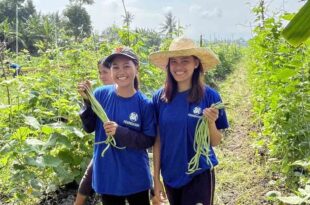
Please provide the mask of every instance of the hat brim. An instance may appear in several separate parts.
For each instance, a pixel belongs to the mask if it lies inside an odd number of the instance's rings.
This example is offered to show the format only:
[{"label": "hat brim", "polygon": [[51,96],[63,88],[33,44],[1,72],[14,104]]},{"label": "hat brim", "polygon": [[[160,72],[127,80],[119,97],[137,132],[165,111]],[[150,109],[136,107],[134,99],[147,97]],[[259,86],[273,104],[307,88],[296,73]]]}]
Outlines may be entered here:
[{"label": "hat brim", "polygon": [[161,51],[152,53],[149,55],[149,59],[151,63],[160,68],[165,70],[168,64],[169,60],[169,58],[173,57],[188,56],[196,56],[200,60],[203,67],[203,70],[206,71],[213,68],[220,63],[220,62],[216,54],[209,49],[207,48],[193,48],[189,49],[186,49],[174,51]]},{"label": "hat brim", "polygon": [[115,57],[119,56],[123,56],[128,57],[128,58],[134,60],[138,60],[136,59],[131,56],[124,53],[114,53],[112,54],[105,59],[105,63],[106,62],[110,65],[111,65]]}]

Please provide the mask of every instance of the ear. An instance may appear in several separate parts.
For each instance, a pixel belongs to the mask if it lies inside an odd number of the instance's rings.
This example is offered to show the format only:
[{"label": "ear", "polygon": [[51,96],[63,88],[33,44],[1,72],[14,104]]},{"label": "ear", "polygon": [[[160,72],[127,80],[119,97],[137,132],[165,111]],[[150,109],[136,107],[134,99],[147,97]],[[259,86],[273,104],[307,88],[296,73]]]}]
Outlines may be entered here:
[{"label": "ear", "polygon": [[200,61],[200,60],[195,58],[194,60],[195,62],[195,69],[197,69],[199,65]]},{"label": "ear", "polygon": [[139,65],[136,65],[135,67],[135,69],[136,67],[135,72],[136,77],[139,73]]}]

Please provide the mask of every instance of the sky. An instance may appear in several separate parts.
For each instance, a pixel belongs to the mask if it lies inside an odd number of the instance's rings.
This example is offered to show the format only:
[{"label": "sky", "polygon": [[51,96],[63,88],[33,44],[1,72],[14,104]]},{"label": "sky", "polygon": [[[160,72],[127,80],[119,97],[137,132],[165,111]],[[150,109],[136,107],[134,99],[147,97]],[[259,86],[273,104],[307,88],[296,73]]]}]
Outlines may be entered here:
[{"label": "sky", "polygon": [[[201,34],[204,39],[211,40],[215,38],[228,40],[241,38],[248,39],[252,37],[251,29],[254,25],[254,16],[251,9],[259,0],[143,0],[125,0],[126,9],[135,16],[134,17],[131,27],[147,28],[159,31],[161,26],[165,19],[165,14],[170,11],[180,24],[185,27],[185,35],[198,40]],[[96,0],[93,5],[86,6],[87,11],[91,17],[92,25],[95,31],[99,33],[108,27],[114,24],[122,26],[122,15],[124,15],[122,0]],[[296,0],[265,0],[267,3],[267,13],[269,16],[278,13],[283,10],[291,12],[296,12],[304,4]],[[33,0],[37,10],[45,14],[55,12],[61,13],[69,3],[69,0]]]}]

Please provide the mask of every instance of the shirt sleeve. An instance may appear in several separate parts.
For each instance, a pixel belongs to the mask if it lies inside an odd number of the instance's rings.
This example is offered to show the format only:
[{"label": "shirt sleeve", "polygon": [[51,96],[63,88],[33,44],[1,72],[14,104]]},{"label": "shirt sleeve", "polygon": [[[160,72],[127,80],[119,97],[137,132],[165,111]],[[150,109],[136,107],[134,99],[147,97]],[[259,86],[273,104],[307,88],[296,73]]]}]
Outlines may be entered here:
[{"label": "shirt sleeve", "polygon": [[[229,126],[226,114],[225,107],[224,109],[220,109],[219,112],[219,116],[215,123],[216,123],[216,127],[219,129],[225,129],[229,127]],[[215,96],[215,101],[212,103],[222,102],[222,100],[219,94],[217,92]]]},{"label": "shirt sleeve", "polygon": [[90,102],[86,101],[84,101],[84,105],[79,113],[79,115],[81,119],[83,126],[84,131],[87,131],[85,132],[90,133],[94,131],[95,130],[96,122],[96,116],[91,107],[91,106]]},{"label": "shirt sleeve", "polygon": [[117,129],[116,130],[115,136],[114,136],[119,146],[125,146],[131,148],[142,149],[146,149],[154,145],[155,139],[154,137],[148,136],[143,133],[129,129],[129,128],[118,125]]}]

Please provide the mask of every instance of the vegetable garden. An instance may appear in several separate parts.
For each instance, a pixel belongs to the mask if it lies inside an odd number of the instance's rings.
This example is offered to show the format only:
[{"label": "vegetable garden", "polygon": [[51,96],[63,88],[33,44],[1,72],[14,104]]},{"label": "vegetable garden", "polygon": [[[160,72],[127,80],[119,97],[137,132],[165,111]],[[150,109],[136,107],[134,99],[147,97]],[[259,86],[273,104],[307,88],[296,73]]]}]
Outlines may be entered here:
[{"label": "vegetable garden", "polygon": [[[121,28],[113,27],[109,36],[93,35],[78,41],[71,36],[61,36],[57,26],[51,26],[54,37],[49,40],[37,42],[34,46],[37,50],[36,54],[30,53],[28,49],[19,50],[18,57],[12,49],[2,49],[0,56],[0,72],[5,72],[5,60],[16,59],[23,67],[23,74],[14,78],[9,74],[4,75],[0,81],[0,204],[39,204],[47,193],[51,193],[72,182],[79,182],[92,156],[93,135],[84,132],[78,115],[82,101],[76,90],[77,83],[87,79],[91,80],[94,87],[100,86],[97,74],[97,61],[110,53],[111,49],[121,45],[130,45],[139,55],[141,62],[139,73],[142,91],[150,97],[154,91],[161,87],[165,76],[163,72],[148,63],[148,55],[156,49],[166,49],[172,39],[168,36],[160,36],[159,42],[153,42],[154,36],[135,30],[130,30],[126,27]],[[247,82],[251,103],[251,121],[247,122],[249,127],[256,127],[248,134],[251,138],[251,151],[256,162],[264,156],[265,162],[256,166],[267,166],[266,178],[271,179],[275,189],[260,193],[269,204],[310,204],[310,198],[310,57],[310,40],[306,41],[298,47],[291,46],[281,35],[284,20],[290,20],[293,14],[285,14],[264,19],[263,23],[255,28],[253,38],[249,40],[247,47],[234,42],[200,42],[202,46],[211,47],[219,56],[221,64],[205,76],[205,81],[218,89],[241,63],[247,74]],[[3,43],[10,34],[4,29],[11,25],[7,20],[0,24],[2,29]],[[232,111],[235,102],[228,102],[227,109]],[[229,117],[231,125],[238,124],[233,117]],[[259,19],[259,9],[254,11]],[[229,139],[231,130],[226,134]],[[236,95],[232,89],[230,95]]]}]

